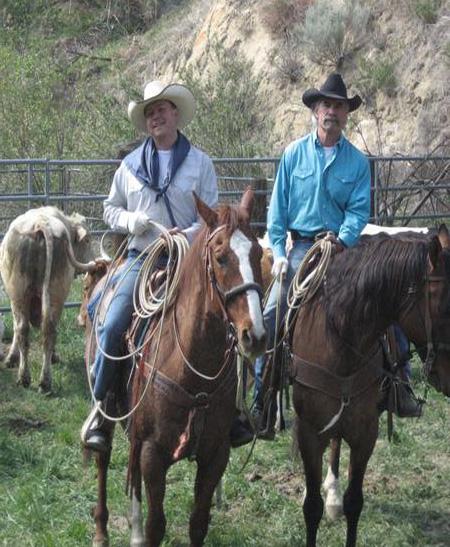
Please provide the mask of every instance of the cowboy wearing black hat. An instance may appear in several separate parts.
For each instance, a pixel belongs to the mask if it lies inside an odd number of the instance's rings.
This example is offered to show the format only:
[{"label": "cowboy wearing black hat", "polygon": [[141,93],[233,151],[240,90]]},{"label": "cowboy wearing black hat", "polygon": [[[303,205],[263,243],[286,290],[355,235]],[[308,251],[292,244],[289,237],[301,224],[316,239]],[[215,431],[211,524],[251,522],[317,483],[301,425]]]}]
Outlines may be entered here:
[{"label": "cowboy wearing black hat", "polygon": [[[269,335],[269,349],[273,344],[277,304],[280,281],[282,285],[280,308],[280,321],[284,316],[287,308],[286,297],[288,287],[305,254],[312,245],[317,234],[326,231],[335,235],[329,236],[334,242],[337,251],[356,244],[362,230],[368,221],[370,212],[370,172],[368,159],[342,135],[349,113],[357,109],[363,102],[358,95],[349,98],[346,86],[340,74],[332,73],[319,89],[308,89],[302,96],[303,103],[312,111],[317,127],[313,132],[291,143],[283,153],[275,182],[268,213],[268,234],[274,256],[272,274],[279,279],[273,286],[264,313]],[[262,376],[265,362],[263,358],[258,358],[255,365],[255,391],[254,410],[257,417],[262,409]],[[286,255],[286,239],[289,230],[293,241],[293,248]]]},{"label": "cowboy wearing black hat", "polygon": [[[370,210],[370,173],[368,158],[348,141],[343,133],[349,114],[359,108],[362,102],[360,95],[348,96],[346,86],[340,74],[332,72],[319,89],[311,88],[303,93],[302,102],[311,109],[317,128],[309,134],[291,143],[285,150],[281,159],[275,182],[268,213],[268,234],[274,256],[272,273],[277,279],[271,290],[264,312],[264,317],[269,338],[269,350],[273,345],[280,282],[282,284],[279,322],[283,320],[287,307],[287,289],[304,256],[320,232],[328,232],[326,239],[332,240],[337,253],[356,244],[369,218]],[[255,372],[254,412],[256,419],[261,416],[263,405],[262,380],[265,362],[263,357],[256,359]],[[420,411],[415,402],[405,402],[404,415],[417,416]],[[293,243],[292,249],[286,255],[286,238],[289,230]],[[269,425],[267,439],[273,435]]]}]

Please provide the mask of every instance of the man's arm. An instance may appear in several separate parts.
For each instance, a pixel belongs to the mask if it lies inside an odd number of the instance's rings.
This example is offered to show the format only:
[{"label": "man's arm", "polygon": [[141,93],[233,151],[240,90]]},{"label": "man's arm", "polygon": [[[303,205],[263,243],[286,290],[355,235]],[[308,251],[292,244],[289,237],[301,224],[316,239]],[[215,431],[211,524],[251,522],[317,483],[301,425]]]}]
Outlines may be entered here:
[{"label": "man's arm", "polygon": [[110,226],[112,230],[122,233],[130,233],[138,235],[144,232],[148,227],[148,215],[139,211],[127,211],[127,190],[128,188],[127,179],[130,175],[127,167],[122,163],[116,171],[113,180],[109,195],[103,204],[104,209],[103,218],[106,224]]},{"label": "man's arm", "polygon": [[[212,160],[205,153],[202,158],[202,163],[200,169],[200,178],[198,186],[199,190],[199,196],[202,201],[206,203],[209,207],[213,208],[217,206],[218,198],[217,178]],[[201,226],[201,221],[198,215],[196,221],[187,228],[182,231],[191,244]]]},{"label": "man's arm", "polygon": [[346,208],[344,220],[340,228],[338,236],[346,247],[352,247],[358,242],[361,232],[369,220],[370,212],[370,182],[371,184],[369,161],[365,158],[361,166],[360,166],[356,184],[351,194]]},{"label": "man's arm", "polygon": [[267,221],[269,238],[274,255],[274,259],[286,256],[285,245],[286,247],[286,235],[288,227],[288,200],[290,179],[290,170],[287,165],[288,161],[285,152],[281,159],[275,181],[268,212]]}]

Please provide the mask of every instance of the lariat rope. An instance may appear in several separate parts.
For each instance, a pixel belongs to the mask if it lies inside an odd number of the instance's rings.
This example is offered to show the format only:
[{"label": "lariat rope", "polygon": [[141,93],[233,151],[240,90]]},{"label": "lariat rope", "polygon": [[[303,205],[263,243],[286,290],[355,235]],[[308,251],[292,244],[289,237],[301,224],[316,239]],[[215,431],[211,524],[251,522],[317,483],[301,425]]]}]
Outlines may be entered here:
[{"label": "lariat rope", "polygon": [[[275,377],[275,359],[280,346],[289,335],[290,330],[302,305],[312,298],[319,288],[323,281],[332,255],[332,249],[333,245],[331,241],[321,239],[314,244],[307,252],[304,257],[290,284],[288,291],[287,298],[288,311],[284,320],[284,332],[280,337],[279,334],[281,319],[281,309],[282,287],[284,273],[280,272],[272,281],[267,290],[264,300],[264,304],[267,302],[268,296],[275,282],[278,282],[278,289],[275,322],[274,344],[272,348],[266,352],[266,355],[272,355],[272,370],[268,392],[264,404],[264,412],[271,405],[270,401],[274,389]],[[312,262],[319,253],[319,261],[316,267],[308,273]],[[268,411],[267,415],[266,432],[269,425],[270,416]]]},{"label": "lariat rope", "polygon": [[[139,274],[136,279],[133,295],[133,302],[136,314],[143,318],[149,318],[161,313],[159,321],[159,329],[156,348],[153,361],[153,370],[158,353],[163,323],[169,303],[173,302],[179,280],[181,262],[189,247],[188,243],[184,235],[178,233],[172,234],[163,226],[151,220],[149,224],[161,232],[161,236],[145,248],[133,261],[121,276],[114,289],[111,300],[116,293],[126,275],[141,257],[147,254]],[[92,398],[95,402],[99,412],[104,418],[114,422],[119,422],[131,417],[140,405],[145,395],[148,386],[154,377],[151,373],[148,377],[146,385],[138,401],[128,413],[118,417],[109,416],[101,407],[100,402],[95,399],[90,371],[92,366],[90,358],[94,335],[98,350],[106,357],[114,361],[121,361],[132,357],[142,350],[144,342],[126,355],[116,356],[109,355],[101,346],[98,335],[98,322],[99,312],[106,294],[108,285],[119,266],[118,259],[124,256],[130,236],[122,243],[113,259],[113,265],[108,272],[103,291],[95,311],[89,341],[88,357],[86,361],[89,387]],[[154,293],[150,287],[148,296],[140,281],[148,278],[143,275],[150,276],[152,272],[158,268],[158,260],[162,254],[168,255],[168,261],[165,271],[167,278],[162,296]]]},{"label": "lariat rope", "polygon": [[[314,296],[324,280],[332,254],[333,242],[323,239],[317,242],[308,250],[303,259],[290,284],[287,296],[287,300],[288,310],[285,322],[285,330],[283,340],[287,336],[301,306],[308,302]],[[317,265],[311,272],[307,273],[312,261],[316,258],[319,253],[319,261]]]}]

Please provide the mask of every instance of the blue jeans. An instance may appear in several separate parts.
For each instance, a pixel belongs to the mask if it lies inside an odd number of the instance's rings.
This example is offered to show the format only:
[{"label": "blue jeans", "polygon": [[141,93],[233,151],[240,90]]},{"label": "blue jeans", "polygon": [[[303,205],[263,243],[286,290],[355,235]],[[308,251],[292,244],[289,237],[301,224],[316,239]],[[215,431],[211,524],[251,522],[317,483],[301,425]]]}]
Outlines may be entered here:
[{"label": "blue jeans", "polygon": [[[313,242],[307,242],[298,240],[293,242],[293,246],[288,255],[288,269],[282,283],[280,301],[279,324],[280,326],[287,312],[287,295],[290,284],[304,257],[313,244]],[[268,341],[268,349],[272,349],[274,344],[276,321],[276,315],[278,296],[280,291],[278,280],[273,285],[264,310],[264,319],[267,331]],[[262,382],[264,370],[266,362],[266,358],[264,355],[256,359],[255,364],[254,400],[253,404],[255,409],[262,410],[264,405],[262,389]]]},{"label": "blue jeans", "polygon": [[[120,357],[123,353],[123,337],[131,322],[134,309],[133,300],[134,285],[145,257],[145,255],[135,262],[138,252],[130,249],[123,269],[111,280],[108,287],[118,287],[109,306],[103,323],[98,325],[97,330],[100,347],[108,354],[115,357]],[[117,379],[120,368],[124,365],[124,358],[118,361],[107,358],[101,351],[97,349],[94,365],[95,382],[94,387],[94,395],[97,400],[103,400],[108,390],[113,387]]]},{"label": "blue jeans", "polygon": [[397,345],[398,353],[398,357],[399,363],[403,365],[402,370],[405,379],[410,380],[411,376],[411,364],[408,358],[410,350],[410,343],[406,335],[398,323],[393,323],[395,337]]}]

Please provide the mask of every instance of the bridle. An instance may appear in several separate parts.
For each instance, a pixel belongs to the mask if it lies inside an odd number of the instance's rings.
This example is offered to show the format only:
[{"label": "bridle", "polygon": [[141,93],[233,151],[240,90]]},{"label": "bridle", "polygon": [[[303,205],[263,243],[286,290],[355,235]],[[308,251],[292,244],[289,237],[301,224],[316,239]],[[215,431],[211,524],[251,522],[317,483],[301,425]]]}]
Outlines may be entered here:
[{"label": "bridle", "polygon": [[[442,282],[447,280],[446,276],[430,275],[425,276],[425,302],[424,321],[427,343],[426,341],[426,356],[423,365],[423,371],[426,379],[428,379],[439,352],[442,351],[450,352],[450,344],[439,340],[434,340],[432,331],[432,327],[430,297],[430,291],[429,286],[435,282]],[[410,289],[409,294],[417,291],[417,289]],[[416,350],[420,351],[424,346],[418,346]]]},{"label": "bridle", "polygon": [[239,350],[235,326],[229,319],[226,309],[227,305],[238,295],[244,293],[249,290],[254,290],[258,293],[261,303],[263,298],[262,290],[259,284],[252,282],[242,283],[230,289],[225,291],[218,285],[212,264],[211,249],[210,243],[216,234],[226,228],[225,224],[220,226],[207,236],[205,244],[204,260],[205,264],[205,271],[211,287],[210,296],[212,301],[215,292],[217,294],[226,327],[226,333],[227,347],[222,365],[217,373],[211,376],[200,372],[188,359],[182,347],[178,326],[176,320],[175,313],[173,313],[173,325],[177,346],[185,364],[194,374],[206,380],[211,381],[217,380],[228,367],[229,364],[234,362],[236,354]]},{"label": "bridle", "polygon": [[226,225],[220,225],[208,235],[205,245],[205,252],[204,256],[205,264],[205,270],[207,273],[211,289],[211,298],[212,300],[214,291],[218,296],[222,311],[227,321],[229,322],[226,308],[235,297],[250,290],[255,290],[257,293],[261,303],[263,298],[263,292],[261,286],[255,282],[245,282],[238,285],[227,290],[222,289],[218,284],[212,263],[212,255],[211,242],[216,235],[222,230],[226,229]]}]

